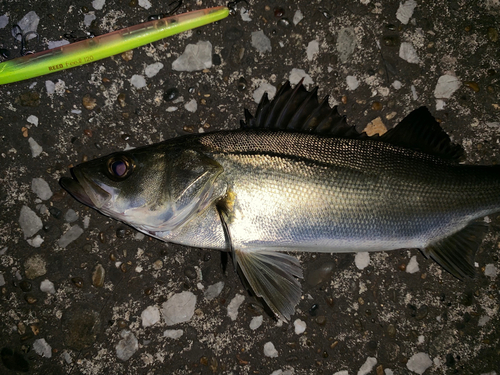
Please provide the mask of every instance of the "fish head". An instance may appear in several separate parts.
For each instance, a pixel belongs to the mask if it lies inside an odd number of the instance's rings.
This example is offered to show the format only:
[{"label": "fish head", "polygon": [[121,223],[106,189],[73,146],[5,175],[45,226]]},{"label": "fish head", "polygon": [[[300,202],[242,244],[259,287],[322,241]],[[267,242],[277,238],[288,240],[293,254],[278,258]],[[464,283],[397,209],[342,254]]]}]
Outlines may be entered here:
[{"label": "fish head", "polygon": [[143,232],[154,235],[159,232],[168,232],[179,228],[216,199],[214,192],[215,181],[223,169],[218,163],[196,151],[181,149],[174,147],[166,147],[162,144],[142,148],[115,153],[77,165],[71,169],[72,178],[64,177],[60,180],[61,186],[80,202],[106,215],[130,225]]}]

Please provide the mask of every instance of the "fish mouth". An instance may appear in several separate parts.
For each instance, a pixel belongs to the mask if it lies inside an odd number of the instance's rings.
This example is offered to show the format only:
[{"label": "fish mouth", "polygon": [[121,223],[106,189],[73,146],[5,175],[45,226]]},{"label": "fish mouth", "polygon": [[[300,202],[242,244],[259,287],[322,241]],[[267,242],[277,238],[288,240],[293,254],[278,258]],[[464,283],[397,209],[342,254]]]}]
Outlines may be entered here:
[{"label": "fish mouth", "polygon": [[72,178],[66,177],[62,177],[59,182],[61,186],[67,191],[76,199],[82,203],[92,208],[101,209],[111,198],[111,194],[103,189],[90,179],[86,178],[84,174],[78,170],[73,168],[71,171]]}]

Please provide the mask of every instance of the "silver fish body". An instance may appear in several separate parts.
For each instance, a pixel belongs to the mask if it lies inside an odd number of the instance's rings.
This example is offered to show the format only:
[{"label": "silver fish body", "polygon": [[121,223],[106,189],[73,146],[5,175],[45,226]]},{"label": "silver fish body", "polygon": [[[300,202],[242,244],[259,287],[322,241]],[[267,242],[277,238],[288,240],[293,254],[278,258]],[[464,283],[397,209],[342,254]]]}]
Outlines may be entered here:
[{"label": "silver fish body", "polygon": [[[185,136],[154,145],[115,154],[79,165],[73,169],[73,179],[62,179],[61,184],[80,201],[159,239],[191,246],[230,251],[256,295],[262,297],[278,317],[289,320],[300,297],[300,286],[296,278],[303,275],[297,259],[280,251],[333,252],[378,251],[405,248],[419,248],[457,277],[473,276],[472,259],[486,229],[478,219],[500,210],[500,167],[462,165],[456,162],[457,149],[435,123],[423,138],[416,147],[407,147],[407,141],[394,132],[386,137],[371,138],[355,133],[340,123],[341,130],[318,131],[323,123],[309,113],[317,111],[300,107],[288,115],[293,104],[310,94],[300,86],[292,90],[288,86],[270,103],[261,106],[255,119],[247,115],[247,125],[243,129]],[[426,109],[420,109],[401,123],[400,133],[432,118]],[[330,125],[339,121],[339,115],[320,106],[321,112],[330,116]],[[281,113],[273,126],[264,126],[272,121],[273,111]],[[293,129],[282,129],[290,123]]]}]

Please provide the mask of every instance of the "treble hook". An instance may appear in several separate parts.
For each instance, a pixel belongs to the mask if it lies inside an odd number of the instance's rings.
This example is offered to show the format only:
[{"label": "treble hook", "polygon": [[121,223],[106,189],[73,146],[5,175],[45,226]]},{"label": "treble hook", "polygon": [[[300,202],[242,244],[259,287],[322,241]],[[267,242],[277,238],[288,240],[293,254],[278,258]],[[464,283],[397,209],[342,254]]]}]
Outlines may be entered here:
[{"label": "treble hook", "polygon": [[236,15],[237,7],[238,4],[242,2],[244,2],[249,6],[251,5],[245,0],[234,0],[236,1],[232,1],[227,4],[227,8],[229,9],[229,14],[232,16]]},{"label": "treble hook", "polygon": [[20,37],[21,45],[20,52],[21,56],[25,56],[26,55],[36,53],[32,50],[28,50],[28,41],[30,36],[35,36],[33,37],[37,39],[37,43],[39,43],[40,37],[38,33],[34,31],[29,31],[25,34],[18,24],[15,24],[12,29],[16,41],[18,37]]}]

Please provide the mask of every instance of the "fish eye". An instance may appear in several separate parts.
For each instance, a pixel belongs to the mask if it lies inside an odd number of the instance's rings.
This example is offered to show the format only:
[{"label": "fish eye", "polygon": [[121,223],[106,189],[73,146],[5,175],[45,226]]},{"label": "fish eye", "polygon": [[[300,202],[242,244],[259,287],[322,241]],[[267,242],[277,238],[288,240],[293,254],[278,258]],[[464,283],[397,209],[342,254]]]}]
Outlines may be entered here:
[{"label": "fish eye", "polygon": [[115,156],[109,159],[108,164],[108,171],[113,178],[118,179],[123,179],[129,176],[133,170],[134,164],[129,158],[124,155],[118,155],[120,156]]}]

